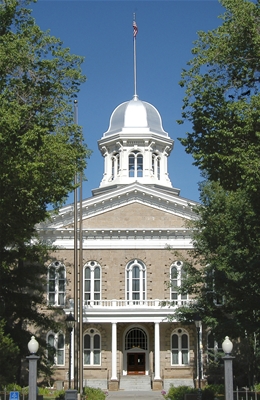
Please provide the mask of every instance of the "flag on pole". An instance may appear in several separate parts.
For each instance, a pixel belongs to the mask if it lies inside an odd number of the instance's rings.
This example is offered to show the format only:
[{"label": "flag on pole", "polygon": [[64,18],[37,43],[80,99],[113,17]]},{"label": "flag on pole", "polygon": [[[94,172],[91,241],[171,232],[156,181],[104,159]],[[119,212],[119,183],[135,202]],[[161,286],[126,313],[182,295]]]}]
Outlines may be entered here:
[{"label": "flag on pole", "polygon": [[135,38],[138,32],[138,28],[136,23],[134,19],[133,24],[133,35]]}]

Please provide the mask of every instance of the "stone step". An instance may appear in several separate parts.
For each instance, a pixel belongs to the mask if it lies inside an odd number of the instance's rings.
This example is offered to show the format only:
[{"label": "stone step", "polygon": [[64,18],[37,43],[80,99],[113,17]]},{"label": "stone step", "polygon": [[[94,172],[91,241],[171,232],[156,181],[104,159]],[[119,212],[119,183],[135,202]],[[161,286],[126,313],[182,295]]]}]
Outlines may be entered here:
[{"label": "stone step", "polygon": [[191,379],[175,379],[171,378],[173,379],[164,379],[163,385],[163,389],[167,392],[168,392],[171,386],[177,387],[180,386],[185,386],[194,387],[194,381]]},{"label": "stone step", "polygon": [[147,391],[151,390],[151,383],[150,376],[147,376],[144,375],[140,376],[125,376],[121,377],[120,382],[120,390],[131,391],[137,391],[135,390],[143,391]]},{"label": "stone step", "polygon": [[84,379],[83,384],[84,387],[88,387],[97,388],[104,390],[107,390],[107,379]]}]

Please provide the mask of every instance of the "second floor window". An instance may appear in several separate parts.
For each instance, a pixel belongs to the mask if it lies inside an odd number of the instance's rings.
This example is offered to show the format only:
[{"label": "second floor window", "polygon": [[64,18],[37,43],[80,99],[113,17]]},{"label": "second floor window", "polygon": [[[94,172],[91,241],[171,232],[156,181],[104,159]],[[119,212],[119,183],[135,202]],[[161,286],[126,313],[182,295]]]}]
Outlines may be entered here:
[{"label": "second floor window", "polygon": [[65,296],[66,282],[65,277],[66,279],[65,267],[61,262],[57,261],[56,261],[49,266],[48,273],[48,285],[47,289],[48,299],[48,305],[64,306],[65,304]]},{"label": "second floor window", "polygon": [[99,301],[101,298],[101,268],[99,264],[95,261],[91,261],[86,264],[84,272],[84,299],[86,304],[90,301]]},{"label": "second floor window", "polygon": [[183,280],[185,279],[187,275],[183,264],[181,261],[177,261],[171,266],[170,275],[170,297],[172,301],[184,301],[188,298],[187,294],[183,294],[179,293],[179,290],[182,285]]},{"label": "second floor window", "polygon": [[146,270],[145,266],[141,261],[136,259],[129,262],[126,268],[126,282],[127,300],[133,301],[136,300],[145,300],[146,298]]}]

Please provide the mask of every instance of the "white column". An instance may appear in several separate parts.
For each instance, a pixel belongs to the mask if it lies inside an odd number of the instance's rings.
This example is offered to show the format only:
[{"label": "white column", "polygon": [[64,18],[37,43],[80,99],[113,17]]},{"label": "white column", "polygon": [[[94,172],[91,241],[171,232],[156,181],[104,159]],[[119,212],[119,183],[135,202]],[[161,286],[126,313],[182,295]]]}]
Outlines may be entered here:
[{"label": "white column", "polygon": [[159,380],[161,379],[160,374],[160,326],[158,322],[155,322],[155,326],[154,335],[155,335],[154,340],[155,344],[154,353],[155,369],[154,374],[154,380]]},{"label": "white column", "polygon": [[117,380],[117,323],[113,322],[112,325],[112,373],[111,380]]}]

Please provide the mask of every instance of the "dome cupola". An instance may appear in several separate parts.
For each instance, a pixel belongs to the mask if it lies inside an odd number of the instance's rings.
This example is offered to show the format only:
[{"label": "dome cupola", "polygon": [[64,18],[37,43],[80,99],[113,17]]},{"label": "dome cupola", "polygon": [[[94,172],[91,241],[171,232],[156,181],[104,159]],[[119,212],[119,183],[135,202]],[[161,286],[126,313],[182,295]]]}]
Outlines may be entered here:
[{"label": "dome cupola", "polygon": [[110,121],[109,129],[104,133],[104,137],[110,136],[119,132],[124,133],[135,133],[139,132],[140,134],[144,133],[153,132],[160,135],[168,136],[167,132],[165,132],[162,126],[162,122],[161,117],[158,111],[154,106],[149,103],[139,100],[137,95],[135,95],[132,100],[123,103],[118,106],[113,112],[111,116]]},{"label": "dome cupola", "polygon": [[163,129],[161,116],[156,108],[148,102],[142,101],[137,97],[136,76],[136,36],[137,32],[134,28],[134,95],[132,99],[117,106],[113,112],[110,118],[109,128],[98,142],[99,148],[104,158],[104,171],[103,178],[100,184],[101,190],[121,185],[131,184],[135,181],[145,185],[158,185],[172,188],[167,169],[167,159],[173,147],[173,141]]}]

